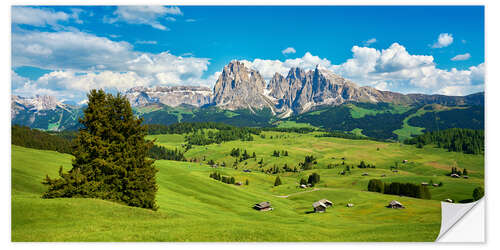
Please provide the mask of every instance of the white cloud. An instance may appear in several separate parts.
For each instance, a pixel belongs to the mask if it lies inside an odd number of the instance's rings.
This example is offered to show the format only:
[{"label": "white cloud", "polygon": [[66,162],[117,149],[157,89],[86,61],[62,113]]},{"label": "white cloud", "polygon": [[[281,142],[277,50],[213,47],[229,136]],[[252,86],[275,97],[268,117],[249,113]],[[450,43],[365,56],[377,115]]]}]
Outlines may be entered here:
[{"label": "white cloud", "polygon": [[387,82],[380,82],[378,83],[374,86],[374,87],[379,90],[386,91],[390,90],[388,89],[388,85]]},{"label": "white cloud", "polygon": [[243,60],[243,62],[246,66],[256,70],[260,72],[264,79],[268,80],[272,78],[276,72],[286,76],[288,72],[291,68],[296,67],[302,68],[305,70],[309,70],[313,69],[318,65],[327,68],[331,66],[331,62],[327,59],[321,58],[317,56],[312,55],[310,52],[306,52],[303,57],[299,58],[285,60],[284,62],[277,60],[256,59],[252,61]]},{"label": "white cloud", "polygon": [[80,32],[71,32],[67,31],[61,32],[42,32],[35,31],[27,33],[12,33],[12,61],[13,67],[24,66],[30,66],[48,69],[61,70],[69,69],[76,70],[90,70],[96,65],[100,64],[105,65],[113,69],[118,67],[126,59],[133,57],[132,49],[132,45],[126,42],[115,42],[103,37],[99,37],[91,34]]},{"label": "white cloud", "polygon": [[452,44],[453,42],[453,38],[452,34],[446,33],[441,33],[438,38],[438,39],[432,46],[432,48],[441,48],[446,47]]},{"label": "white cloud", "polygon": [[456,57],[451,58],[452,61],[462,61],[467,60],[471,57],[470,53],[464,53],[466,54],[461,54],[454,56]]},{"label": "white cloud", "polygon": [[364,45],[367,46],[368,46],[378,41],[377,40],[376,38],[372,38],[366,41],[364,41]]},{"label": "white cloud", "polygon": [[409,53],[404,46],[394,42],[389,48],[381,50],[367,47],[352,46],[353,57],[340,64],[334,65],[327,59],[315,56],[308,52],[302,58],[288,59],[284,61],[276,60],[255,59],[251,61],[242,61],[249,67],[258,70],[265,79],[269,81],[276,72],[286,76],[291,67],[298,67],[308,70],[314,69],[316,65],[326,68],[363,86],[372,86],[378,89],[396,91],[407,93],[411,92],[432,94],[437,93],[469,94],[481,90],[484,83],[484,63],[464,70],[451,69],[447,70],[437,68],[433,57],[428,55],[414,55]]},{"label": "white cloud", "polygon": [[193,19],[189,18],[191,19],[187,19],[184,21],[189,22],[196,22],[196,19]]},{"label": "white cloud", "polygon": [[295,54],[296,52],[296,51],[293,47],[289,47],[287,48],[283,50],[282,49],[282,54],[286,55],[287,54]]},{"label": "white cloud", "polygon": [[167,31],[170,29],[159,22],[160,20],[175,21],[175,18],[171,17],[167,17],[167,15],[183,15],[182,11],[177,7],[151,6],[118,6],[116,11],[112,13],[115,15],[112,17],[105,17],[103,21],[110,23],[120,22],[124,22],[130,24],[139,24],[148,25],[156,29]]},{"label": "white cloud", "polygon": [[70,19],[70,15],[64,12],[56,12],[50,9],[43,9],[28,7],[12,7],[12,11],[11,15],[12,19],[12,23],[19,24],[23,24],[35,26],[39,26],[56,25],[60,21],[66,21]]},{"label": "white cloud", "polygon": [[[212,76],[204,78],[204,73],[208,70],[209,58],[198,58],[193,56],[185,57],[174,55],[167,51],[155,54],[134,51],[133,46],[126,42],[118,42],[83,32],[42,32],[35,31],[27,33],[12,33],[12,64],[14,68],[21,66],[29,66],[53,70],[35,81],[30,81],[15,74],[12,77],[12,85],[13,93],[22,94],[30,94],[44,93],[57,96],[66,95],[65,99],[78,98],[85,98],[85,93],[90,88],[101,88],[121,90],[134,86],[147,85],[213,85],[215,81]],[[154,43],[150,41],[139,41],[139,43]]]}]

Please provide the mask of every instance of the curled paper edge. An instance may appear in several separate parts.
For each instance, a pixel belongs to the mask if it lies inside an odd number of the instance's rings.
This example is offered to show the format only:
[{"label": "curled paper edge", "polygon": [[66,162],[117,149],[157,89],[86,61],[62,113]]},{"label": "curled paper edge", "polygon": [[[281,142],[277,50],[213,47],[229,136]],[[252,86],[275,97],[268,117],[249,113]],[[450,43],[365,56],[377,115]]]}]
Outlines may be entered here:
[{"label": "curled paper edge", "polygon": [[[451,203],[447,202],[441,202],[441,225],[440,232],[437,238],[436,237],[436,242],[456,242],[454,241],[450,241],[443,239],[443,236],[455,226],[465,216],[480,202],[483,202],[484,198],[474,202],[462,204]],[[475,229],[470,229],[473,230]]]}]

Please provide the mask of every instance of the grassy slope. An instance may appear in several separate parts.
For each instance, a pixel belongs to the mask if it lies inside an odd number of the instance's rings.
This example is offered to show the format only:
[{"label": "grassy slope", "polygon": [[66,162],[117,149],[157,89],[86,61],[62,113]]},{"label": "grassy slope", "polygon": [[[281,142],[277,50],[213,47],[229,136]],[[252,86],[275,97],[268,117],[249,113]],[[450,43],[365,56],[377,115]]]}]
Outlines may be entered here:
[{"label": "grassy slope", "polygon": [[[421,149],[400,144],[330,138],[317,138],[313,136],[291,133],[265,132],[266,140],[255,136],[255,141],[242,143],[238,141],[218,145],[196,146],[186,154],[189,158],[206,156],[206,160],[211,159],[231,163],[235,160],[228,155],[231,148],[243,146],[266,162],[266,167],[284,163],[295,164],[307,154],[317,155],[319,169],[297,173],[280,174],[284,185],[272,188],[275,176],[254,171],[250,173],[241,172],[242,168],[259,169],[253,159],[247,160],[247,165],[240,163],[238,169],[227,168],[218,170],[243,182],[249,180],[250,186],[238,186],[223,184],[207,177],[214,170],[204,164],[187,162],[157,161],[159,191],[157,197],[160,209],[156,212],[93,199],[58,199],[44,200],[39,197],[45,188],[39,183],[45,175],[55,176],[60,165],[70,169],[71,156],[50,151],[44,151],[12,146],[12,241],[19,241],[433,241],[439,232],[440,224],[440,198],[469,199],[473,188],[483,184],[483,167],[484,161],[482,157],[447,152],[443,150],[427,147]],[[385,181],[443,181],[443,187],[431,189],[434,201],[384,195],[365,191],[368,180],[386,173]],[[340,157],[346,157],[346,164],[357,163],[361,158],[377,165],[376,169],[353,169],[351,176],[338,176],[340,168],[328,169],[323,168],[329,163],[341,162]],[[318,172],[322,178],[317,191],[303,193],[297,186],[298,179],[313,172]],[[470,180],[452,179],[443,175],[448,171],[448,164],[455,164],[460,167],[467,166],[471,176]],[[322,197],[332,200],[336,205],[323,214],[308,214],[312,209],[311,204]],[[156,135],[159,144],[174,147],[182,144],[182,135]],[[258,212],[251,209],[251,205],[261,201],[271,201],[275,210],[268,212]],[[397,199],[406,205],[408,209],[398,210],[383,208],[391,199]],[[387,169],[393,162],[408,159],[410,163],[404,165],[399,173],[393,173]],[[275,148],[287,149],[290,156],[277,158],[270,155]],[[355,203],[355,208],[346,208],[345,203]],[[294,194],[285,199],[276,196]],[[361,177],[363,172],[368,172],[371,176]]]}]

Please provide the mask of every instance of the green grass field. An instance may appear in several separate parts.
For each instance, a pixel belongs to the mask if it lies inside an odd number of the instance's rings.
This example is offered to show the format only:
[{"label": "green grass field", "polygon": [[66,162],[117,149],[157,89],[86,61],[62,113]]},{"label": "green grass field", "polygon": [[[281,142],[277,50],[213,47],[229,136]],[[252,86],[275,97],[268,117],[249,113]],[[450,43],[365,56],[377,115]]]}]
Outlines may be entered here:
[{"label": "green grass field", "polygon": [[[71,156],[54,152],[12,146],[12,241],[19,241],[434,241],[439,232],[441,216],[440,200],[450,198],[457,201],[471,198],[473,188],[484,185],[484,157],[480,155],[465,155],[427,146],[422,149],[397,143],[385,143],[366,140],[351,140],[335,138],[315,137],[315,133],[308,134],[264,132],[265,138],[254,136],[255,140],[249,142],[233,141],[217,145],[195,146],[185,154],[188,159],[206,160],[199,162],[156,161],[159,190],[157,194],[159,210],[155,212],[95,199],[40,199],[45,187],[40,183],[45,175],[56,176],[59,166],[71,169]],[[381,194],[366,191],[367,183],[371,178],[379,178],[384,181],[421,182],[443,182],[443,187],[430,187],[433,200],[427,200]],[[275,175],[261,173],[257,162],[263,157],[265,169],[276,165],[281,166],[285,163],[293,167],[311,153],[319,159],[314,169],[295,173],[290,172],[279,174],[284,185],[273,187]],[[353,169],[351,175],[341,176],[342,166],[328,169],[326,165],[335,163],[358,164],[360,160],[377,165],[375,169]],[[235,147],[257,153],[257,160],[251,159],[241,162],[235,168],[231,167],[235,159],[228,154]],[[182,146],[183,135],[152,135],[148,139],[157,138],[156,143],[172,148]],[[207,177],[214,171],[235,177],[237,182],[248,180],[250,184],[240,186],[225,184]],[[298,189],[298,180],[314,172],[321,174],[321,182],[314,188]],[[312,213],[312,203],[323,198],[331,200],[335,205],[322,214]],[[470,179],[453,179],[444,175],[450,171],[451,165],[469,170]],[[271,201],[274,211],[260,212],[252,209],[253,204],[263,201]],[[384,207],[394,198],[404,204],[407,209],[389,209]],[[227,167],[214,169],[205,164],[209,159],[220,163],[225,162]],[[277,149],[289,151],[289,157],[273,157],[272,152]],[[393,173],[388,167],[405,159],[409,162],[399,165],[399,172]],[[353,203],[355,207],[347,208],[346,203]],[[249,168],[253,172],[242,172]],[[360,176],[366,172],[370,176]]]}]

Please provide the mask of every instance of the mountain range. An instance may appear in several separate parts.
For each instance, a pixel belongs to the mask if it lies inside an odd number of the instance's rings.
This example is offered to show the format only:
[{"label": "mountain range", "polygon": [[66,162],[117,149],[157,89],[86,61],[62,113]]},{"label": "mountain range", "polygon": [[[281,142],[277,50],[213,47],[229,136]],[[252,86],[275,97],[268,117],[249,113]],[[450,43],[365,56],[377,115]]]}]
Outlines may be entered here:
[{"label": "mountain range", "polygon": [[[358,103],[370,104],[376,110],[387,104],[411,107],[427,105],[440,105],[446,107],[471,106],[484,106],[484,92],[463,96],[428,95],[422,94],[403,94],[395,92],[383,91],[367,86],[360,87],[355,83],[318,66],[314,69],[309,71],[299,68],[291,68],[286,76],[276,73],[267,83],[259,72],[238,61],[231,61],[222,71],[213,88],[188,86],[150,87],[134,87],[124,92],[124,96],[128,99],[138,115],[143,116],[146,122],[167,124],[183,121],[199,121],[212,120],[249,126],[266,126],[277,120],[299,120],[308,113],[327,108],[339,110],[347,104]],[[12,112],[11,114],[12,124],[19,124],[41,129],[54,130],[75,129],[78,125],[78,119],[82,114],[83,106],[71,105],[59,101],[55,98],[48,96],[22,97],[13,95],[11,101]]]}]

